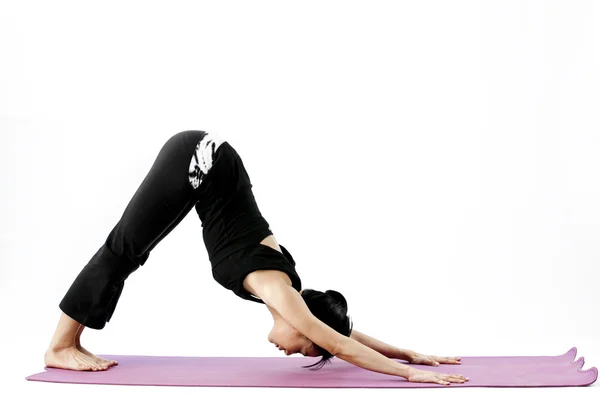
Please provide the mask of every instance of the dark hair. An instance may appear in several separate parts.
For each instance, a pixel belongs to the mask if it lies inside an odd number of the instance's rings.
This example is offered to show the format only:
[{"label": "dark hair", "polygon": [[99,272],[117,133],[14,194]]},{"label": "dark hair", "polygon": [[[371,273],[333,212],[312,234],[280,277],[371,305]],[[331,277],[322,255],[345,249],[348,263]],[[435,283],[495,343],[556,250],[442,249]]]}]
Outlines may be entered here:
[{"label": "dark hair", "polygon": [[[327,290],[323,292],[311,289],[304,289],[301,294],[310,311],[314,316],[339,333],[346,336],[350,336],[352,329],[352,323],[351,319],[347,314],[348,309],[346,300],[342,294],[333,290]],[[333,356],[331,353],[314,343],[316,348],[320,351],[322,358],[315,364],[304,366],[304,368],[316,367],[316,369],[322,368]]]}]

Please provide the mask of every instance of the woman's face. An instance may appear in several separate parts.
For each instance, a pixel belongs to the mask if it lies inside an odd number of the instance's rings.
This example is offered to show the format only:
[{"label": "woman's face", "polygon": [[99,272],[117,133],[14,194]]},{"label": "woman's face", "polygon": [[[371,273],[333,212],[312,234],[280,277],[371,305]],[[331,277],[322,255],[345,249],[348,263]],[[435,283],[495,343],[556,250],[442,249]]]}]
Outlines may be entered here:
[{"label": "woman's face", "polygon": [[269,342],[273,343],[280,351],[284,351],[287,356],[298,353],[310,357],[319,357],[320,352],[312,341],[311,341],[290,325],[286,323],[275,325],[269,334],[268,338]]}]

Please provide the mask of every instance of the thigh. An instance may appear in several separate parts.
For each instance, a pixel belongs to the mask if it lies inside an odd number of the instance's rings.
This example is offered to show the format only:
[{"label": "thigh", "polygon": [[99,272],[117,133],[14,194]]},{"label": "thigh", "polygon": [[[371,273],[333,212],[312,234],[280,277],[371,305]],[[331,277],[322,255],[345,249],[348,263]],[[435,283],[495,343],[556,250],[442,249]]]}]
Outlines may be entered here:
[{"label": "thigh", "polygon": [[148,255],[153,248],[159,243],[177,226],[178,226],[181,221],[186,217],[198,201],[192,198],[187,205],[183,209],[180,213],[167,228],[167,229],[162,232],[159,237],[155,239],[145,251],[142,257],[144,263],[148,257]]},{"label": "thigh", "polygon": [[119,221],[109,236],[107,241],[109,245],[117,254],[126,253],[134,262],[146,255],[153,248],[183,219],[194,205],[196,193],[189,181],[188,172],[191,157],[195,148],[196,139],[200,137],[201,131],[185,131],[172,136],[162,147],[149,171],[129,202]]}]

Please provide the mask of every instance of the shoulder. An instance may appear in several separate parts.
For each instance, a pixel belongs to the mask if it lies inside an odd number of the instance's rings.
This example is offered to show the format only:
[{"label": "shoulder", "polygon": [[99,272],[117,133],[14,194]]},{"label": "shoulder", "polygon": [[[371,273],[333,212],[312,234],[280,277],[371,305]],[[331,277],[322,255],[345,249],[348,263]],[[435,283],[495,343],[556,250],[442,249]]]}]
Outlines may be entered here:
[{"label": "shoulder", "polygon": [[255,296],[260,297],[258,294],[261,288],[279,286],[281,285],[286,286],[292,286],[292,282],[288,274],[279,270],[267,269],[269,270],[256,270],[246,275],[243,282],[243,288],[247,291]]},{"label": "shoulder", "polygon": [[268,288],[276,288],[280,286],[292,287],[299,293],[302,288],[302,282],[295,268],[295,262],[285,247],[281,245],[281,252],[268,246],[260,244],[252,244],[228,256],[224,261],[213,267],[213,276],[221,285],[230,290],[240,297],[250,300],[262,302],[260,292]]},{"label": "shoulder", "polygon": [[255,246],[254,256],[250,257],[245,261],[250,265],[243,279],[242,285],[244,289],[255,296],[261,297],[257,293],[261,287],[280,285],[290,286],[300,292],[302,287],[301,280],[296,271],[295,267],[296,263],[289,252],[283,245],[279,245],[281,251],[275,249],[267,245],[259,244]]}]

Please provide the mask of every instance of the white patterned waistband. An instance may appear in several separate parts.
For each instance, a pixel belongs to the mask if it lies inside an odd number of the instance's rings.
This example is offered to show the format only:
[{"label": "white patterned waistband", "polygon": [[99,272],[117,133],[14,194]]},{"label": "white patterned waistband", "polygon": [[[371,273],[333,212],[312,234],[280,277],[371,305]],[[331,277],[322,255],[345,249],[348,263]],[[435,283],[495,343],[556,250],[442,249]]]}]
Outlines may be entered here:
[{"label": "white patterned waistband", "polygon": [[226,141],[217,134],[204,132],[205,133],[199,141],[192,156],[189,167],[189,181],[194,189],[198,188],[206,175],[212,167],[215,154],[220,145]]}]

